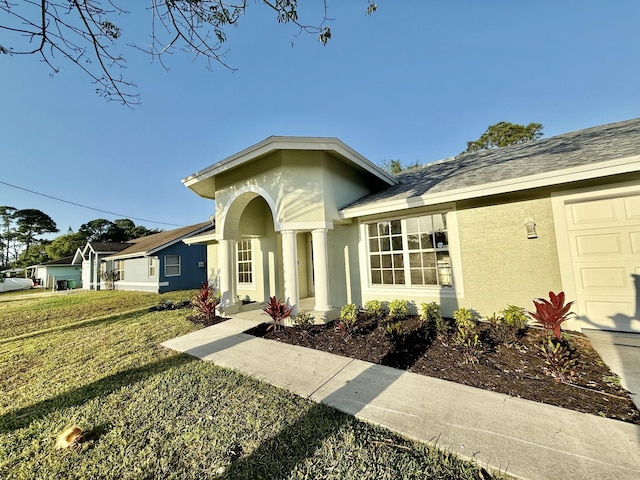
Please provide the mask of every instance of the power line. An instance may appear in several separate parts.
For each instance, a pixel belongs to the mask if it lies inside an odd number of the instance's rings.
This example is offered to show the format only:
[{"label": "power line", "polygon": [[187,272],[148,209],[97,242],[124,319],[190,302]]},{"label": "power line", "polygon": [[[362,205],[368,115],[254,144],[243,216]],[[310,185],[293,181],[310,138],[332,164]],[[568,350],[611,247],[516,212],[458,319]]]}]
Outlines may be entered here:
[{"label": "power line", "polygon": [[162,222],[146,219],[125,215],[104,210],[92,207],[56,197],[11,184],[0,180],[0,183],[16,189],[22,190],[30,193],[44,197],[80,207],[123,218],[127,218],[140,221],[157,224],[172,226],[182,227],[186,225]]}]

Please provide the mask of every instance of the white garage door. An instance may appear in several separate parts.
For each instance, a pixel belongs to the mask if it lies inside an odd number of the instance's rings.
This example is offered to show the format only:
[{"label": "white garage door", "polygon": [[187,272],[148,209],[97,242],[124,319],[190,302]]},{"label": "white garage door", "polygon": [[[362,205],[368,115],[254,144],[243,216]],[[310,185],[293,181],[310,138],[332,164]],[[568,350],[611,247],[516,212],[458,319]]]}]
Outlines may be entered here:
[{"label": "white garage door", "polygon": [[583,328],[596,328],[612,330],[640,332],[640,304],[638,300],[640,289],[640,194],[619,197],[569,203],[565,205],[565,209],[576,294],[577,307],[581,315]]}]

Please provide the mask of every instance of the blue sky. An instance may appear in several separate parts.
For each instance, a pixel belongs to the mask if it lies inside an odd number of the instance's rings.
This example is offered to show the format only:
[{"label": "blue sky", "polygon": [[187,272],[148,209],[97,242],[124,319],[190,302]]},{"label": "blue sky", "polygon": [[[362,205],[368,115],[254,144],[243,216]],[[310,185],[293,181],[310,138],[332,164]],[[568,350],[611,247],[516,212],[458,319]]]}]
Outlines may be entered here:
[{"label": "blue sky", "polygon": [[[72,65],[59,61],[62,71],[51,78],[49,69],[35,57],[0,56],[0,181],[123,215],[184,226],[206,220],[214,211],[214,203],[199,197],[181,184],[180,179],[272,135],[336,136],[373,162],[399,158],[404,164],[425,163],[460,153],[490,125],[500,121],[543,124],[545,137],[640,116],[640,1],[540,0],[531,3],[508,0],[379,0],[376,14],[365,16],[366,0],[328,0],[333,36],[325,48],[311,35],[296,36],[295,26],[278,24],[267,8],[249,2],[248,15],[228,34],[226,62],[238,69],[235,73],[218,66],[208,71],[203,64],[178,53],[168,59],[169,72],[139,52],[120,46],[129,63],[123,74],[138,84],[143,103],[135,111],[98,97],[88,78]],[[62,232],[95,218],[120,218],[48,199],[0,184],[0,205],[41,209],[52,217]],[[149,16],[141,13],[116,18],[127,42],[144,43],[149,32]],[[305,13],[309,24],[318,18],[320,1],[313,0]],[[169,229],[175,227],[135,220],[136,224]]]}]

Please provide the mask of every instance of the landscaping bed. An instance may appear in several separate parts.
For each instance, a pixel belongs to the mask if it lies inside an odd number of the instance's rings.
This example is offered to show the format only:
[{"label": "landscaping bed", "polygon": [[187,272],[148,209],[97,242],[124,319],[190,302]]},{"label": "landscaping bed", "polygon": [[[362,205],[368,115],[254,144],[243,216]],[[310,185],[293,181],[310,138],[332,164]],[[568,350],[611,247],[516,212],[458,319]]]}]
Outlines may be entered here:
[{"label": "landscaping bed", "polygon": [[454,327],[444,334],[427,329],[417,316],[402,319],[402,334],[394,337],[387,333],[386,324],[361,312],[355,327],[351,332],[340,331],[336,323],[306,327],[296,326],[275,330],[266,322],[247,332],[252,335],[319,350],[459,383],[512,396],[632,423],[640,424],[640,413],[630,398],[629,393],[620,386],[619,378],[611,373],[585,337],[578,333],[565,334],[564,342],[570,352],[572,367],[566,374],[571,379],[560,380],[541,353],[540,346],[545,345],[547,338],[543,331],[533,328],[527,328],[513,335],[507,342],[497,337],[494,327],[488,323],[479,323],[474,327],[481,346],[472,350],[456,344]]}]

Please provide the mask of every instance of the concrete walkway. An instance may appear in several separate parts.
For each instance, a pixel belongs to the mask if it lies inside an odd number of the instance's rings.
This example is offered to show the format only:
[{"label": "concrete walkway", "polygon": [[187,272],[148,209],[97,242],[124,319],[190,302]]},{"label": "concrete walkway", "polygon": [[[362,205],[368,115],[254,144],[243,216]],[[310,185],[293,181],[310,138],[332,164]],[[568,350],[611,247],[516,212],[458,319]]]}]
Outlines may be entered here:
[{"label": "concrete walkway", "polygon": [[254,337],[243,332],[263,321],[264,317],[254,312],[246,318],[235,318],[214,326],[165,342],[165,346],[249,375],[302,396],[328,405],[359,418],[388,428],[410,438],[430,443],[476,461],[481,465],[524,479],[595,479],[636,480],[640,478],[640,426],[529,401],[327,353]]},{"label": "concrete walkway", "polygon": [[583,329],[583,333],[587,336],[595,349],[613,373],[617,374],[620,378],[622,387],[631,393],[631,398],[639,409],[640,407],[640,334],[634,333],[617,332],[588,329]]}]

